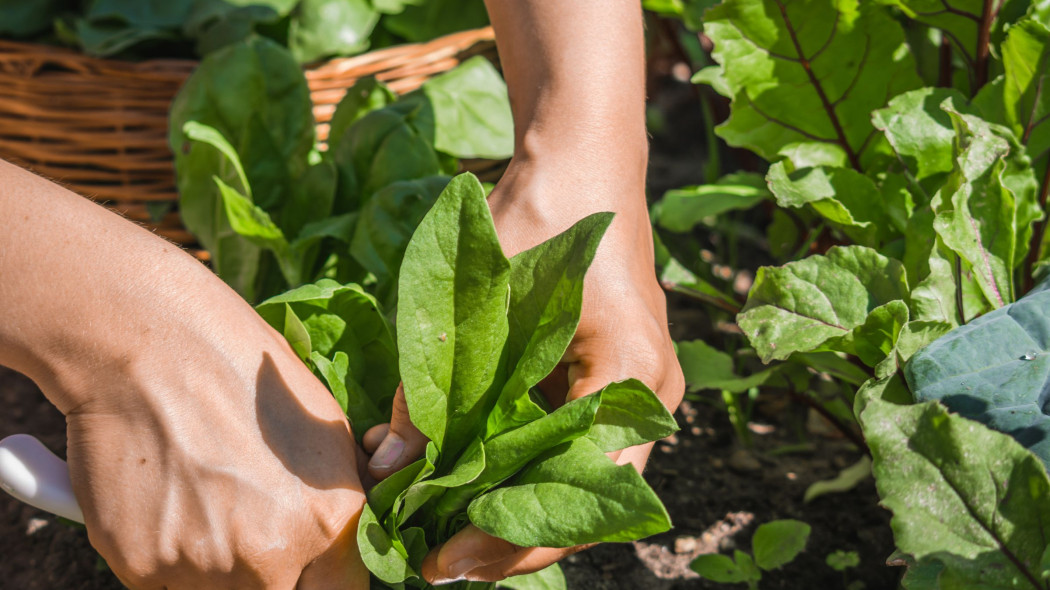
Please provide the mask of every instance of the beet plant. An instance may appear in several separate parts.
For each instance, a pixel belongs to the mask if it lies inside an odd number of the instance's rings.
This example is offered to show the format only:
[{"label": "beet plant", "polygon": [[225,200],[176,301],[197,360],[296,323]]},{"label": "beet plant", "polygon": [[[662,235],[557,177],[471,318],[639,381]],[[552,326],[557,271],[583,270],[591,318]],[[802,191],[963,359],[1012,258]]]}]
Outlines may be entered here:
[{"label": "beet plant", "polygon": [[[424,457],[376,485],[370,492],[357,535],[363,559],[379,581],[393,587],[427,587],[418,572],[428,550],[470,524],[519,546],[565,547],[604,541],[629,541],[667,530],[671,522],[662,504],[632,465],[617,465],[605,454],[663,438],[678,430],[673,417],[650,389],[636,379],[612,383],[601,390],[553,408],[534,388],[560,361],[579,323],[584,276],[613,214],[599,213],[580,220],[567,231],[508,260],[502,253],[481,184],[470,174],[454,177],[414,232],[400,264],[395,335],[375,299],[359,287],[325,279],[264,301],[257,310],[284,335],[298,354],[322,377],[347,412],[356,434],[390,417],[390,400],[400,378],[413,423],[430,439]],[[561,574],[547,571],[509,584],[523,588]]]},{"label": "beet plant", "polygon": [[[858,420],[883,504],[892,511],[897,564],[908,565],[905,588],[1048,588],[1050,505],[1047,441],[1046,286],[1031,290],[1050,262],[1044,215],[1050,182],[1050,11],[1041,2],[887,0],[879,1],[727,0],[703,13],[703,32],[713,44],[713,64],[694,77],[729,100],[729,118],[714,131],[730,145],[748,149],[770,163],[764,180],[778,208],[766,236],[771,255],[786,263],[760,268],[742,306],[690,273],[699,269],[679,246],[667,246],[681,262],[669,282],[727,310],[739,311],[735,319],[758,358],[772,365],[755,384],[797,380],[799,365],[837,380],[839,408],[852,406],[854,416],[828,411],[841,420]],[[692,217],[662,220],[663,209],[748,208],[735,180],[706,190],[685,190],[658,207],[654,218],[662,234],[692,228]],[[681,355],[688,379],[701,385],[739,382],[731,366],[713,379],[700,361],[718,353],[694,344]]]}]

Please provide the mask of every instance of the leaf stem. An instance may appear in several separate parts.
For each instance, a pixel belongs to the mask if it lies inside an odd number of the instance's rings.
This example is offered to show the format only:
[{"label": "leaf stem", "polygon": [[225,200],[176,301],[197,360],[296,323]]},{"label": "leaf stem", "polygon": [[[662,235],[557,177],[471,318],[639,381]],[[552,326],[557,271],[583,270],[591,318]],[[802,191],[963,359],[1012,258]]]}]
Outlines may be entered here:
[{"label": "leaf stem", "polygon": [[798,55],[798,61],[805,71],[819,98],[825,111],[828,116],[837,136],[837,143],[843,148],[853,168],[858,172],[862,172],[858,155],[849,144],[843,129],[832,104],[815,74],[812,70],[810,61],[804,54],[796,33],[787,14],[786,5],[780,0],[775,0],[780,11],[787,30]]},{"label": "leaf stem", "polygon": [[966,325],[964,306],[964,302],[962,286],[962,262],[961,258],[957,253],[954,262],[955,294],[959,325]]},{"label": "leaf stem", "polygon": [[939,57],[938,86],[945,88],[952,88],[952,51],[950,38],[946,35],[942,35],[939,51]]},{"label": "leaf stem", "polygon": [[1039,260],[1041,247],[1045,234],[1047,223],[1047,206],[1050,195],[1050,160],[1048,160],[1040,188],[1039,203],[1041,208],[1044,212],[1044,218],[1036,223],[1029,247],[1029,251],[1025,263],[1023,280],[1026,294],[1034,285],[1033,272],[1035,265]]},{"label": "leaf stem", "polygon": [[669,281],[661,281],[661,286],[668,291],[688,296],[709,304],[735,315],[740,313],[742,306],[734,304],[726,300],[680,284]]},{"label": "leaf stem", "polygon": [[798,393],[792,389],[788,389],[789,394],[793,399],[806,405],[813,409],[823,417],[852,442],[860,450],[870,457],[873,456],[868,446],[861,435],[844,423],[816,400],[807,395]]},{"label": "leaf stem", "polygon": [[990,34],[992,25],[998,11],[994,6],[994,0],[984,0],[981,18],[979,25],[977,43],[975,54],[975,84],[971,94],[975,96],[980,89],[987,83],[989,74]]}]

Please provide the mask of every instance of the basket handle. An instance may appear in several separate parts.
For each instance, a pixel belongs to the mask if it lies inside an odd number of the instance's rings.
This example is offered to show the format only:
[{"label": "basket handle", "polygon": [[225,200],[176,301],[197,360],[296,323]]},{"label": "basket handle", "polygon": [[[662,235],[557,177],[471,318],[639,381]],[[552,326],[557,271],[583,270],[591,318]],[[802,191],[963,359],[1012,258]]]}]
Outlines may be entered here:
[{"label": "basket handle", "polygon": [[73,492],[67,464],[48,449],[36,438],[27,434],[15,434],[0,440],[0,488],[16,498],[28,504],[70,520],[83,523],[84,518]]}]

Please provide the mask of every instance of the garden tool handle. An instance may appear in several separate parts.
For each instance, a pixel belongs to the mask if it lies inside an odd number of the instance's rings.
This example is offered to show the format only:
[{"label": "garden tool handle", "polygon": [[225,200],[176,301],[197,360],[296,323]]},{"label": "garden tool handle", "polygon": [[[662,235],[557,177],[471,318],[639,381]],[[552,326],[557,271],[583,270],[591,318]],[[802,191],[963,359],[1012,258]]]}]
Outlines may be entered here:
[{"label": "garden tool handle", "polygon": [[0,440],[0,488],[16,498],[28,504],[70,520],[83,523],[84,517],[74,495],[67,464],[48,449],[36,438],[27,434],[15,434]]}]

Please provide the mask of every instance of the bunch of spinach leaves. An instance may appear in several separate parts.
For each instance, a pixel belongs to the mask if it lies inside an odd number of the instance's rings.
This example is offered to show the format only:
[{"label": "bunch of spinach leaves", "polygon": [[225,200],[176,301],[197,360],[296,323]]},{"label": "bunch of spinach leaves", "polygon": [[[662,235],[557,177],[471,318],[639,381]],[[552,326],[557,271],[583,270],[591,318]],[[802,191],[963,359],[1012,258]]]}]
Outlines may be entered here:
[{"label": "bunch of spinach leaves", "polygon": [[[324,280],[264,301],[258,311],[324,379],[347,413],[356,433],[389,418],[390,400],[400,376],[413,423],[430,439],[425,456],[372,488],[357,535],[364,561],[379,580],[393,587],[427,587],[418,572],[426,552],[470,523],[515,545],[565,547],[601,541],[629,541],[669,529],[669,518],[661,503],[632,465],[617,465],[605,454],[665,437],[678,430],[674,419],[653,392],[636,379],[612,383],[601,390],[553,409],[533,389],[560,361],[579,323],[584,276],[613,214],[592,214],[557,236],[507,261],[502,252],[480,182],[470,173],[453,178],[411,236],[399,271],[395,352],[393,333],[375,300],[358,287]],[[536,579],[560,578],[556,571],[544,571]],[[513,587],[526,587],[527,580],[518,580]]]},{"label": "bunch of spinach leaves", "polygon": [[[1013,304],[1045,271],[1049,261],[1044,214],[1050,183],[1050,16],[1045,2],[924,1],[727,0],[703,14],[703,31],[713,43],[713,65],[694,76],[730,101],[729,119],[714,131],[730,145],[748,149],[771,163],[764,180],[778,209],[766,231],[771,254],[787,263],[760,268],[736,319],[758,357],[774,368],[743,378],[710,347],[695,345],[678,349],[692,387],[754,386],[777,379],[793,381],[800,366],[837,378],[840,398],[851,404],[874,460],[873,469],[882,502],[894,512],[893,527],[901,561],[909,564],[905,588],[1046,588],[1050,563],[1050,482],[1045,471],[1047,415],[1045,287]],[[714,213],[751,207],[758,196],[739,175],[716,185],[682,190],[657,207],[654,217],[661,235],[689,230]],[[667,254],[677,258],[664,274],[680,291],[692,290],[723,310],[741,307],[734,299],[698,276],[695,255],[671,244]],[[717,356],[718,375],[709,369]]]},{"label": "bunch of spinach leaves", "polygon": [[249,301],[257,301],[322,277],[363,284],[389,307],[393,303],[401,255],[416,225],[458,168],[459,157],[509,157],[513,147],[513,128],[505,84],[490,63],[479,57],[425,83],[419,90],[399,97],[375,79],[363,79],[350,89],[333,114],[326,152],[317,142],[309,90],[302,72],[290,52],[264,37],[253,37],[207,56],[182,89],[170,109],[170,140],[175,159],[182,221],[208,251],[214,271]]},{"label": "bunch of spinach leaves", "polygon": [[426,41],[452,32],[485,26],[488,20],[482,0],[452,3],[444,0],[33,0],[0,0],[0,36],[41,41],[55,40],[77,47],[92,57],[119,56],[138,59],[151,58],[202,56],[256,34],[268,37],[289,49],[298,62],[307,63],[334,56],[353,55],[370,49],[406,42]]}]

